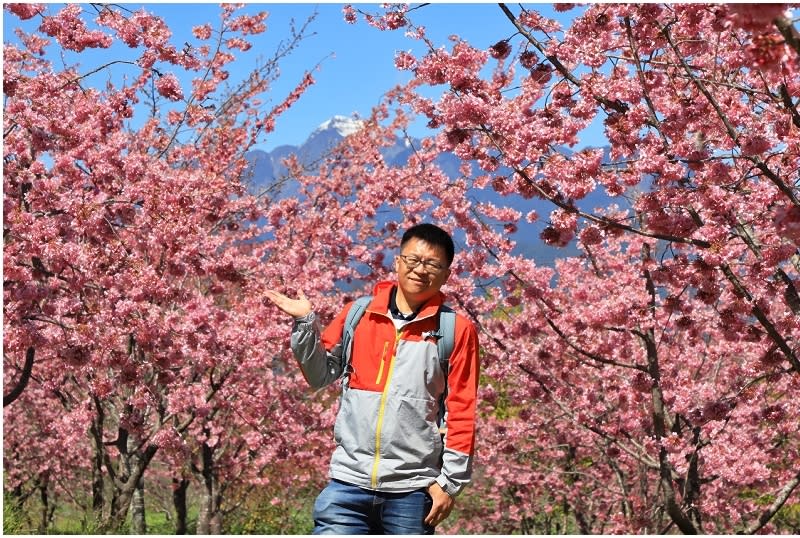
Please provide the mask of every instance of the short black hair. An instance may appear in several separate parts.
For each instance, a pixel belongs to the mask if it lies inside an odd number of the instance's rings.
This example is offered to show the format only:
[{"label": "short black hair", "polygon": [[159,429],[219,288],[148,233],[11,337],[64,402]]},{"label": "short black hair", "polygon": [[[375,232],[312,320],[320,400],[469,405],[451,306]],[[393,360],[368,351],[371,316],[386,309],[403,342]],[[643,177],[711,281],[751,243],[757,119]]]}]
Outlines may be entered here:
[{"label": "short black hair", "polygon": [[425,242],[433,246],[441,247],[445,252],[448,268],[453,262],[455,250],[454,243],[450,234],[438,226],[428,223],[421,223],[406,230],[401,239],[401,248],[411,239],[416,238]]}]

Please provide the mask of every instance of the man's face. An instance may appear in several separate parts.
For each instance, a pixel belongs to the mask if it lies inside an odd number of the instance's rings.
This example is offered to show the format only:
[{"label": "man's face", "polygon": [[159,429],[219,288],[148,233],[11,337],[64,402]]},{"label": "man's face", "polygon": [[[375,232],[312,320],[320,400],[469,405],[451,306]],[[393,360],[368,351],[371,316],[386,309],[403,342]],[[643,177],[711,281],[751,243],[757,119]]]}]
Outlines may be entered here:
[{"label": "man's face", "polygon": [[401,248],[401,254],[395,259],[395,266],[398,276],[398,285],[406,300],[421,303],[426,301],[436,294],[449,277],[451,271],[447,266],[447,260],[445,250],[441,247],[431,245],[424,241],[417,238],[412,238]]}]

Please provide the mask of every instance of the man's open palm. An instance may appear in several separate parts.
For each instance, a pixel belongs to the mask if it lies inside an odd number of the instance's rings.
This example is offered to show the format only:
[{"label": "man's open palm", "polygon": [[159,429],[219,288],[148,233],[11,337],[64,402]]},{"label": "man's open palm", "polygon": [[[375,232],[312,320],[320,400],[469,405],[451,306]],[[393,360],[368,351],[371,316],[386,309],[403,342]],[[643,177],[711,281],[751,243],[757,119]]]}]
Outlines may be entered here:
[{"label": "man's open palm", "polygon": [[264,295],[280,309],[287,314],[296,318],[300,318],[305,316],[313,310],[312,304],[306,297],[302,290],[298,290],[298,299],[293,299],[285,295],[273,290],[267,290]]}]

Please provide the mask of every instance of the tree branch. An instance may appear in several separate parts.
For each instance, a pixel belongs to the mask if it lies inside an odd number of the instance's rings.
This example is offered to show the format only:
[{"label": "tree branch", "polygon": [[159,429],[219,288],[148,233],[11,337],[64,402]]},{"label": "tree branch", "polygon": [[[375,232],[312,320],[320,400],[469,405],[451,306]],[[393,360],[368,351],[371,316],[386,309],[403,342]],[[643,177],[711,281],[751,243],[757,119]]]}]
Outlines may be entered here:
[{"label": "tree branch", "polygon": [[[499,3],[499,6],[506,16],[517,29],[561,74],[569,82],[580,88],[582,84],[556,56],[547,54],[546,49],[518,20],[517,18],[504,3]],[[605,97],[598,95],[591,96],[600,104],[619,113],[624,113],[628,111],[628,105],[618,100],[613,101]]]},{"label": "tree branch", "polygon": [[782,489],[778,494],[776,500],[759,516],[757,520],[741,532],[744,534],[754,534],[761,530],[775,515],[781,508],[800,483],[800,470]]},{"label": "tree branch", "polygon": [[[648,371],[653,381],[651,390],[653,427],[656,439],[660,442],[666,437],[669,422],[670,422],[660,382],[660,367],[657,348],[652,328],[642,333],[647,353]],[[676,499],[676,493],[673,483],[673,468],[669,461],[666,449],[663,445],[659,447],[659,468],[660,480],[667,512],[671,518],[684,534],[698,534],[697,529]],[[643,275],[646,280],[646,286],[651,298],[651,307],[655,306],[655,289],[649,271],[645,269]],[[644,244],[642,251],[642,259],[650,258],[649,246]]]},{"label": "tree branch", "polygon": [[577,425],[594,433],[609,443],[613,444],[647,467],[654,470],[659,469],[659,463],[646,456],[646,452],[637,453],[633,450],[599,428],[582,422],[578,419],[568,405],[560,401],[550,389],[539,378],[535,373],[522,364],[516,364],[520,369],[531,377],[548,395],[552,400],[562,411],[566,415]]},{"label": "tree branch", "polygon": [[751,305],[751,311],[765,329],[772,340],[779,348],[797,373],[800,373],[800,361],[796,354],[769,319],[764,311],[761,309],[752,296],[727,264],[721,264],[720,269],[733,286],[736,293],[747,300]]},{"label": "tree branch", "polygon": [[[694,74],[679,50],[670,33],[666,26],[661,26],[661,32],[671,47],[679,63],[698,90],[708,101],[714,109],[717,115],[724,125],[729,137],[737,146],[741,148],[739,134],[734,127],[720,105],[703,82]],[[746,158],[754,163],[759,170],[797,207],[800,207],[800,201],[792,188],[788,185],[757,156],[751,156]]]},{"label": "tree branch", "polygon": [[32,346],[27,349],[25,362],[22,370],[22,374],[19,380],[12,390],[8,394],[4,394],[3,399],[3,408],[17,400],[26,387],[29,381],[31,376],[35,353],[35,350]]},{"label": "tree branch", "polygon": [[643,236],[673,242],[688,244],[703,248],[708,248],[711,246],[708,241],[645,231],[607,218],[584,212],[553,195],[548,194],[538,185],[531,178],[526,171],[515,166],[513,170],[532,186],[540,195],[543,198],[551,202],[560,208],[568,212],[600,225],[618,229],[637,234]]},{"label": "tree branch", "polygon": [[793,25],[788,17],[782,16],[773,21],[775,25],[786,40],[786,44],[792,48],[800,55],[800,35]]}]

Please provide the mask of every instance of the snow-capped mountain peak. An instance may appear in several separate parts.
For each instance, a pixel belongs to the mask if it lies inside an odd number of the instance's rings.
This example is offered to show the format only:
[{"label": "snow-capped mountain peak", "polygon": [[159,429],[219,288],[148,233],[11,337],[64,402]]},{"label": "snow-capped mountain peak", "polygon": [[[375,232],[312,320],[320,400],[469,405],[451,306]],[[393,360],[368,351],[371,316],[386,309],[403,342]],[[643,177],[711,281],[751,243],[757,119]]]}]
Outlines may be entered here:
[{"label": "snow-capped mountain peak", "polygon": [[364,126],[364,122],[353,118],[339,115],[337,115],[323,123],[315,130],[309,138],[323,131],[334,130],[343,137],[350,135],[360,130]]}]

